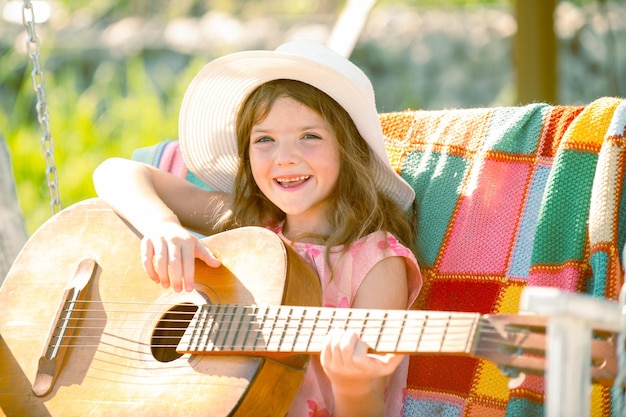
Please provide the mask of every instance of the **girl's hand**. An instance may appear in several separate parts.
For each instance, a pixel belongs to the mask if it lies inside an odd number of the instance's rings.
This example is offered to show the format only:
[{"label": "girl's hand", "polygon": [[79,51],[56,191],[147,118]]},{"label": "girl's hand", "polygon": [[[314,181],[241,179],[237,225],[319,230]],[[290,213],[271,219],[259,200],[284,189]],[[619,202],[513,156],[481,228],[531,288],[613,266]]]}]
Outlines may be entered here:
[{"label": "girl's hand", "polygon": [[202,259],[208,266],[218,267],[220,263],[199,239],[176,222],[164,222],[144,235],[141,241],[142,264],[145,271],[152,280],[166,288],[172,287],[177,293],[183,290],[192,291],[194,283],[194,276],[195,258]]},{"label": "girl's hand", "polygon": [[392,374],[402,361],[405,356],[396,354],[376,354],[368,353],[368,347],[354,331],[331,331],[327,337],[323,346],[320,359],[322,367],[331,381],[336,395],[338,390],[345,390],[356,396],[362,389],[364,394],[369,390],[375,389],[374,381]]}]

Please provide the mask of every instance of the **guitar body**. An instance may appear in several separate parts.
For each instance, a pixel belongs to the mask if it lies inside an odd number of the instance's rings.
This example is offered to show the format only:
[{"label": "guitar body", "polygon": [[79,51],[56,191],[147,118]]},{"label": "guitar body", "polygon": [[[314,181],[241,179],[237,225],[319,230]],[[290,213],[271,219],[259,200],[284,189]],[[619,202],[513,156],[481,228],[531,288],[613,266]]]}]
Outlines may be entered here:
[{"label": "guitar body", "polygon": [[[320,305],[319,281],[314,271],[273,233],[261,228],[242,228],[205,238],[204,242],[223,263],[217,270],[196,261],[196,290],[177,294],[152,282],[143,271],[140,260],[140,237],[101,200],[92,199],[71,206],[53,217],[34,234],[24,247],[10,270],[0,291],[0,415],[11,416],[174,416],[284,416],[298,388],[308,360],[308,356],[176,355],[155,349],[155,330],[164,317],[179,306],[208,303],[221,304]],[[84,268],[83,259],[95,261],[89,284],[89,290],[76,331],[65,342],[68,346],[54,373],[56,378],[45,395],[35,395],[32,387],[41,371],[40,360],[52,335],[64,295],[76,279],[77,272]]]}]

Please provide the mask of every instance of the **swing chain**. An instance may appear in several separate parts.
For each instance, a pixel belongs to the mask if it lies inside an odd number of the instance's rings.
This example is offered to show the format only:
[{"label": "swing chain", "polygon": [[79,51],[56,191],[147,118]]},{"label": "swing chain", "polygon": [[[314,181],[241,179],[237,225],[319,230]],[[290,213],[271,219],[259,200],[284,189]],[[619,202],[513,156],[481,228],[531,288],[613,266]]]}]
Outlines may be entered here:
[{"label": "swing chain", "polygon": [[48,107],[45,95],[45,85],[44,74],[40,62],[40,42],[35,29],[35,18],[33,6],[30,0],[24,0],[22,15],[23,23],[27,30],[28,36],[26,44],[27,52],[33,66],[31,77],[32,83],[36,94],[37,102],[36,106],[38,121],[40,125],[42,133],[41,140],[42,151],[46,162],[46,173],[47,181],[50,197],[50,207],[53,215],[62,209],[62,205],[58,188],[58,175],[54,155],[54,149],[52,137],[50,129]]}]

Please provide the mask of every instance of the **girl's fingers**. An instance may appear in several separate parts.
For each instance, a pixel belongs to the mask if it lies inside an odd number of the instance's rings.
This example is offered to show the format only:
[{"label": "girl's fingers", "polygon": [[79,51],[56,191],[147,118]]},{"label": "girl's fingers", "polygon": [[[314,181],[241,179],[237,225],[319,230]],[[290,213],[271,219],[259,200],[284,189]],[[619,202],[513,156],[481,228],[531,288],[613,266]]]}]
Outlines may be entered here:
[{"label": "girl's fingers", "polygon": [[211,267],[217,267],[222,264],[199,239],[152,239],[145,236],[141,241],[142,264],[144,270],[151,279],[165,288],[172,286],[174,291],[179,292],[183,290],[192,291],[194,287],[195,267],[195,258],[199,258]]},{"label": "girl's fingers", "polygon": [[369,353],[369,347],[363,342],[360,339],[356,333],[351,331],[333,331],[328,335],[321,353],[320,359],[323,367],[328,373],[345,378],[374,378],[388,375],[392,373],[402,361],[405,356],[397,354],[377,354]]},{"label": "girl's fingers", "polygon": [[157,283],[161,282],[155,270],[154,265],[154,249],[152,244],[149,239],[143,238],[140,244],[142,265],[144,270],[151,280]]},{"label": "girl's fingers", "polygon": [[167,280],[172,286],[175,292],[180,292],[183,288],[183,269],[182,252],[184,249],[173,243],[169,243],[167,247],[167,268],[164,272],[167,276]]},{"label": "girl's fingers", "polygon": [[209,266],[214,268],[218,267],[222,264],[205,245],[198,239],[195,250],[195,256],[205,262]]},{"label": "girl's fingers", "polygon": [[142,264],[144,270],[152,281],[163,286],[163,288],[169,288],[170,284],[169,267],[169,252],[166,245],[159,240],[153,240],[147,237],[143,237],[140,244]]},{"label": "girl's fingers", "polygon": [[330,369],[342,369],[352,363],[352,357],[356,346],[359,341],[358,336],[353,332],[337,330],[331,330],[325,340],[321,355],[322,364]]},{"label": "girl's fingers", "polygon": [[372,368],[377,374],[381,376],[385,376],[393,373],[400,364],[404,358],[404,355],[398,354],[387,354],[383,355],[377,354],[367,354],[368,360],[372,361]]}]

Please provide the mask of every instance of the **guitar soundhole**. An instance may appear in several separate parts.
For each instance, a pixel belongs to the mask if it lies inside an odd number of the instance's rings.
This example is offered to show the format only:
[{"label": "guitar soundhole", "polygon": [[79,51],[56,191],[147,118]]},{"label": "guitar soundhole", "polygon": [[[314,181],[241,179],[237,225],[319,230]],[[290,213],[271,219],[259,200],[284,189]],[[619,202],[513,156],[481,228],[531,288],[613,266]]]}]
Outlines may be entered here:
[{"label": "guitar soundhole", "polygon": [[177,346],[194,315],[198,307],[193,304],[178,304],[169,310],[159,321],[153,333],[151,343],[151,350],[154,357],[157,361],[164,362],[171,362],[183,356],[176,351]]}]

